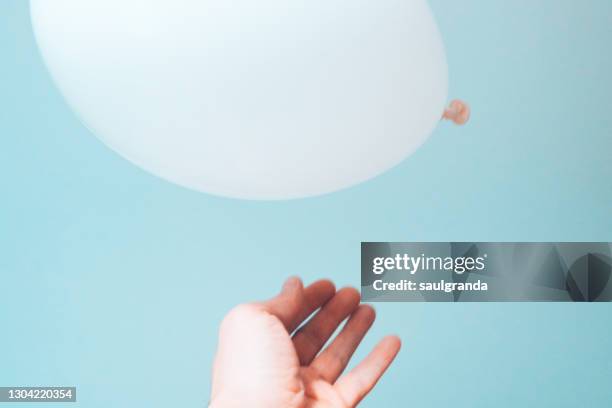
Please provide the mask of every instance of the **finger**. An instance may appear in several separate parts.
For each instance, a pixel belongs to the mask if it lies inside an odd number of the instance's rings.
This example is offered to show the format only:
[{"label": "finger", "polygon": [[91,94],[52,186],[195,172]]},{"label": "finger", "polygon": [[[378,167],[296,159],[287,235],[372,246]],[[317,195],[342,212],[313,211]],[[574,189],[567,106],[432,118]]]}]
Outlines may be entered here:
[{"label": "finger", "polygon": [[339,379],[334,386],[342,399],[350,407],[354,407],[369,393],[390,365],[397,355],[401,346],[401,342],[399,338],[395,336],[390,336],[383,339],[365,359],[347,374]]},{"label": "finger", "polygon": [[365,335],[372,325],[375,319],[375,311],[371,306],[365,305],[360,305],[352,315],[342,330],[329,346],[320,354],[315,358],[311,365],[319,374],[323,379],[330,383],[334,383],[346,367],[350,359]]},{"label": "finger", "polygon": [[276,316],[283,324],[286,327],[296,319],[304,299],[304,288],[301,279],[294,277],[290,277],[285,281],[279,294],[275,297],[261,303],[268,312]]},{"label": "finger", "polygon": [[298,326],[314,312],[330,300],[335,294],[335,286],[330,280],[320,280],[313,283],[304,289],[303,296],[302,306],[295,317],[290,323],[287,328],[290,333],[294,331]]},{"label": "finger", "polygon": [[334,285],[329,281],[324,280],[316,282],[304,289],[301,279],[294,277],[290,277],[284,284],[280,294],[274,298],[262,303],[268,312],[278,317],[289,332],[291,332],[305,319],[334,295],[335,291]]},{"label": "finger", "polygon": [[360,296],[358,291],[353,288],[343,288],[334,295],[321,309],[317,314],[301,328],[297,331],[293,337],[293,342],[302,365],[309,365],[314,358],[337,328],[357,307],[360,301]]}]

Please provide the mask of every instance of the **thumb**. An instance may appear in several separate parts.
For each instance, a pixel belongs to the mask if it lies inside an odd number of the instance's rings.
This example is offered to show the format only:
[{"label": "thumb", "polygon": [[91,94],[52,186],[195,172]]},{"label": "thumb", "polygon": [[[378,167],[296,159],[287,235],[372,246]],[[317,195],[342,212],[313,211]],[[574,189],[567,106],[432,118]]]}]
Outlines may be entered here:
[{"label": "thumb", "polygon": [[304,301],[304,287],[302,281],[296,277],[291,277],[284,282],[280,293],[275,297],[262,303],[266,311],[275,316],[282,322],[286,329],[290,332],[299,324],[299,317],[301,308]]}]

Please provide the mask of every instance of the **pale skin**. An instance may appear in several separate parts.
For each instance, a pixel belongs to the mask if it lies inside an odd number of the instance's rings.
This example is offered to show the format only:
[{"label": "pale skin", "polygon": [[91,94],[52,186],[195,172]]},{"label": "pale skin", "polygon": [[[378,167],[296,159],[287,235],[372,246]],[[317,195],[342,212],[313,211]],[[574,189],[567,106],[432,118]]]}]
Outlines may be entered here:
[{"label": "pale skin", "polygon": [[[352,288],[344,288],[337,291],[330,281],[322,280],[305,287],[298,278],[289,278],[277,296],[267,301],[241,305],[233,309],[221,323],[218,348],[213,369],[211,408],[354,408],[373,388],[399,352],[400,340],[395,335],[383,338],[366,357],[350,371],[342,375],[352,355],[375,320],[375,313],[372,307],[361,304],[358,291]],[[345,320],[347,321],[338,334],[328,343],[336,330]]]}]

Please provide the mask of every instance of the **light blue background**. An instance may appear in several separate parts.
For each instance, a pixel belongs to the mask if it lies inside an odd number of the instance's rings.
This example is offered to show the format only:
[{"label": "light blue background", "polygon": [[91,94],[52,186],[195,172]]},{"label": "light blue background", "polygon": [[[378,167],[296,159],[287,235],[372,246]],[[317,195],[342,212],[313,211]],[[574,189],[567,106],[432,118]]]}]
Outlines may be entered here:
[{"label": "light blue background", "polygon": [[[470,101],[475,112],[471,125],[461,129],[443,123],[424,147],[391,172],[355,188],[315,199],[270,203],[227,200],[183,189],[155,178],[124,161],[92,136],[69,110],[49,78],[34,44],[26,0],[0,1],[0,355],[0,385],[78,385],[80,407],[202,407],[209,396],[209,375],[218,321],[234,303],[271,296],[288,274],[299,274],[307,281],[328,276],[340,284],[359,285],[359,241],[490,241],[612,241],[612,79],[612,2],[605,0],[431,1],[447,46],[451,76],[451,94]],[[607,407],[612,405],[612,308],[607,304],[387,304],[378,306],[379,319],[358,355],[362,356],[383,333],[399,333],[405,346],[388,374],[363,407]]]}]

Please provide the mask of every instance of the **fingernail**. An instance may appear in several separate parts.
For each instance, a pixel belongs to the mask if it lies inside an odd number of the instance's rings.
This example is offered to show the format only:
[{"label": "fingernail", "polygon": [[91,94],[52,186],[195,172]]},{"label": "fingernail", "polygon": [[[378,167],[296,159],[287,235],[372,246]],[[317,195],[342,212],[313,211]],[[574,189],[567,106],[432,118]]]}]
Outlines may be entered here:
[{"label": "fingernail", "polygon": [[283,292],[292,290],[300,286],[301,282],[300,278],[296,277],[289,277],[285,282],[282,289]]}]

